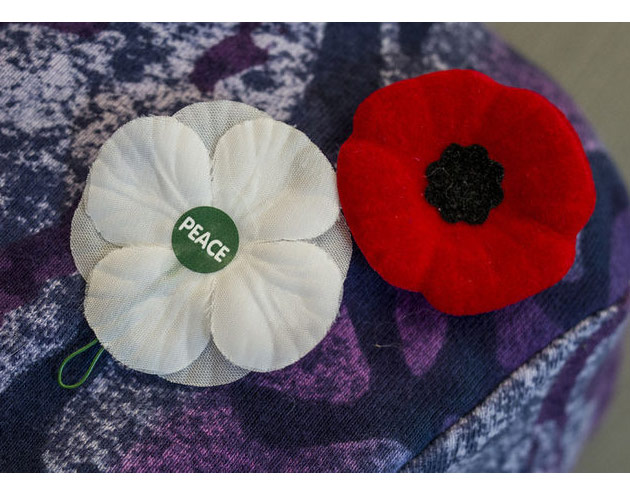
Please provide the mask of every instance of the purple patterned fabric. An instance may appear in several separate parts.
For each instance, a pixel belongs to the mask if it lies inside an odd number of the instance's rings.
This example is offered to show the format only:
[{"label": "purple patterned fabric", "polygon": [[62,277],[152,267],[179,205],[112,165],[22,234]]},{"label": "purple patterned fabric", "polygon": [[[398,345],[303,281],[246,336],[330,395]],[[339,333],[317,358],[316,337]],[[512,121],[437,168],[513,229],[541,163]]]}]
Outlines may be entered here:
[{"label": "purple patterned fabric", "polygon": [[484,402],[439,437],[419,455],[402,467],[402,472],[558,472],[571,470],[577,460],[582,444],[596,426],[611,395],[612,381],[619,366],[619,356],[628,321],[623,322],[627,298],[625,304],[617,304],[586,319],[520,367],[493,392]]},{"label": "purple patterned fabric", "polygon": [[[0,471],[387,471],[408,470],[567,470],[609,398],[630,279],[630,213],[627,194],[612,162],[579,110],[557,86],[479,24],[88,24],[6,24],[0,27],[0,357]],[[295,365],[271,374],[252,374],[228,386],[201,389],[182,386],[130,370],[104,355],[90,381],[75,391],[62,390],[54,376],[63,357],[94,338],[82,314],[84,284],[73,264],[69,248],[69,221],[84,187],[87,172],[101,145],[122,124],[141,115],[169,115],[193,101],[229,99],[248,103],[303,130],[334,163],[340,144],[350,135],[355,107],[371,92],[397,80],[447,68],[474,68],[501,82],[539,91],[562,109],[578,131],[590,161],[597,190],[596,212],[579,237],[576,262],[566,278],[550,289],[501,311],[470,317],[450,317],[431,308],[421,296],[386,285],[355,248],[339,317],[325,341]]]}]

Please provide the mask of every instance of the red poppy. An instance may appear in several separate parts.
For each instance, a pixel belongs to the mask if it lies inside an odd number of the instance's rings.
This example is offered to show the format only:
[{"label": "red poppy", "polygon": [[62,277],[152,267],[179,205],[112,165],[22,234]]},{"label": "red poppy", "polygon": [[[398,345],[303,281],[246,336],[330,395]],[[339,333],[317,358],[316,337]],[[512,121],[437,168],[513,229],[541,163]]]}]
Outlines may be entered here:
[{"label": "red poppy", "polygon": [[420,291],[435,308],[454,315],[477,314],[505,307],[552,286],[564,276],[574,262],[576,237],[594,210],[595,190],[590,167],[578,136],[565,116],[550,102],[532,91],[504,86],[473,70],[450,70],[429,74],[392,84],[371,94],[357,109],[352,136],[342,145],[338,160],[338,188],[343,211],[355,239],[370,265],[390,284],[407,290]]}]

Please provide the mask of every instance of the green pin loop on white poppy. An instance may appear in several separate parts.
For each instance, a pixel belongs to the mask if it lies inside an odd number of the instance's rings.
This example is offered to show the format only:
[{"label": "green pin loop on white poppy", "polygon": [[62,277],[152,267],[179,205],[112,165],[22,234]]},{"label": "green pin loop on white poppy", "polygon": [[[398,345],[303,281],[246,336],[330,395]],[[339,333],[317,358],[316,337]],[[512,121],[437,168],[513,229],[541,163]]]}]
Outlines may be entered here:
[{"label": "green pin loop on white poppy", "polygon": [[75,389],[84,384],[85,382],[91,374],[97,362],[105,350],[104,347],[101,346],[93,358],[87,370],[81,378],[76,383],[70,384],[66,384],[63,380],[63,371],[66,365],[74,358],[94,346],[98,344],[98,339],[94,339],[93,341],[75,351],[66,357],[61,364],[58,370],[58,375],[57,379],[59,386],[65,389]]}]

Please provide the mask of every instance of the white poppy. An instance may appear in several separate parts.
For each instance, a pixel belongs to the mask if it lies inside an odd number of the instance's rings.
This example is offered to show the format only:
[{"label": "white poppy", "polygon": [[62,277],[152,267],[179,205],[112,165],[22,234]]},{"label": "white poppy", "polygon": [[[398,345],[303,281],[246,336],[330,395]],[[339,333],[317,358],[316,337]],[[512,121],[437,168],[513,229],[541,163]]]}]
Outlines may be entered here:
[{"label": "white poppy", "polygon": [[323,154],[304,134],[245,104],[227,101],[191,104],[171,117],[137,118],[122,127],[104,144],[90,171],[84,194],[72,221],[71,248],[78,270],[86,280],[85,315],[101,344],[119,361],[136,370],[156,374],[174,382],[202,386],[230,383],[251,371],[272,371],[294,363],[315,347],[326,334],[337,316],[352,249],[350,234],[340,213],[334,170]]}]

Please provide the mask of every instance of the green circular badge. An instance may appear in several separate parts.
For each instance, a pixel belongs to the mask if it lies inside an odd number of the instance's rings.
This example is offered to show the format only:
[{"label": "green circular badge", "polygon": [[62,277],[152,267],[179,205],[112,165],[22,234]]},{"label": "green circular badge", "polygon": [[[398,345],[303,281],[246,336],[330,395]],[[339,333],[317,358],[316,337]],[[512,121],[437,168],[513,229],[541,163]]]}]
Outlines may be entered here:
[{"label": "green circular badge", "polygon": [[201,273],[211,273],[221,270],[231,262],[237,253],[239,242],[238,230],[231,218],[224,212],[216,208],[207,206],[200,206],[185,212],[177,221],[172,232],[172,248],[177,258],[184,266],[193,271]]}]

